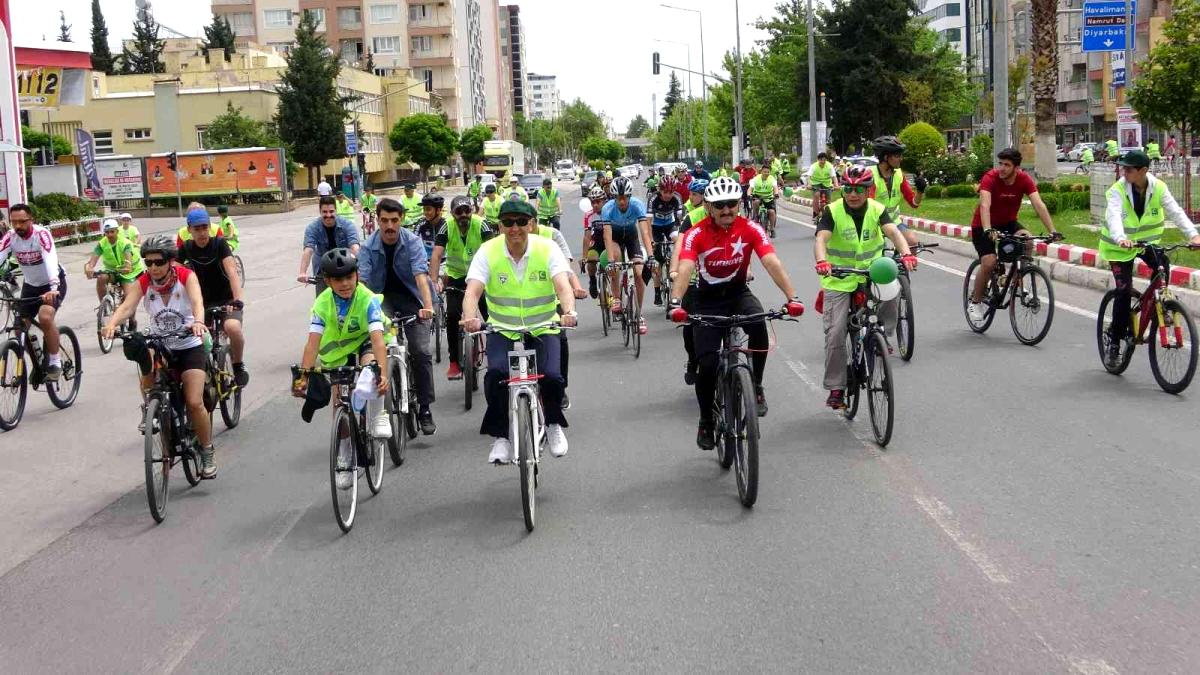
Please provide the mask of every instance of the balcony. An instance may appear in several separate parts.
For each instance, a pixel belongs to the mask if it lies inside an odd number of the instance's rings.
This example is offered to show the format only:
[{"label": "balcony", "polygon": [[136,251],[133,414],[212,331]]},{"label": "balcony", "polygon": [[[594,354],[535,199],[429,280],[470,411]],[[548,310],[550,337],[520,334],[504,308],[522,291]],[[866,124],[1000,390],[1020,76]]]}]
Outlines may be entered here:
[{"label": "balcony", "polygon": [[426,68],[454,66],[454,58],[452,50],[448,49],[422,50],[409,50],[409,64],[410,68]]},{"label": "balcony", "polygon": [[436,25],[425,22],[418,23],[408,23],[409,36],[414,37],[423,36],[452,38],[454,32],[453,25],[448,22],[444,25]]}]

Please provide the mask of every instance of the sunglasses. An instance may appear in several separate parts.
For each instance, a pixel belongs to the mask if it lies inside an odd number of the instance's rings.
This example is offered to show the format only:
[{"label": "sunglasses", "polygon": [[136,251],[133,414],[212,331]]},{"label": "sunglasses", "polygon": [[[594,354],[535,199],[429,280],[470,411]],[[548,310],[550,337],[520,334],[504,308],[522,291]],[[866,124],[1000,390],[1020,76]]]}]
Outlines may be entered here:
[{"label": "sunglasses", "polygon": [[842,188],[843,194],[864,194],[868,192],[869,188],[866,186],[847,186]]},{"label": "sunglasses", "polygon": [[154,259],[144,258],[143,261],[147,266],[152,267],[159,267],[167,265],[168,261],[165,259]]},{"label": "sunglasses", "polygon": [[467,207],[454,211],[454,215],[459,216],[467,216],[471,215],[473,211],[471,208]]},{"label": "sunglasses", "polygon": [[724,201],[712,202],[713,208],[720,210],[725,210],[737,208],[739,205],[739,200],[726,200]]},{"label": "sunglasses", "polygon": [[525,218],[509,219],[504,219],[500,220],[500,225],[507,228],[520,227],[525,227],[531,220],[526,217]]}]

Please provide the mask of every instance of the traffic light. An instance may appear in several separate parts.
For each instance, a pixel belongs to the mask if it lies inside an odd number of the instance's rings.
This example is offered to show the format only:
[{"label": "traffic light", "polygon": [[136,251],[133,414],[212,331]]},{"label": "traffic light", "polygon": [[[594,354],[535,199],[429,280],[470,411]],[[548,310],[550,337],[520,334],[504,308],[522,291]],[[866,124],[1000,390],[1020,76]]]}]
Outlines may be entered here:
[{"label": "traffic light", "polygon": [[178,171],[178,159],[177,152],[173,152],[169,154],[167,159],[169,168],[173,171]]},{"label": "traffic light", "polygon": [[658,52],[654,52],[653,55],[652,65],[653,75],[660,75],[660,55]]}]

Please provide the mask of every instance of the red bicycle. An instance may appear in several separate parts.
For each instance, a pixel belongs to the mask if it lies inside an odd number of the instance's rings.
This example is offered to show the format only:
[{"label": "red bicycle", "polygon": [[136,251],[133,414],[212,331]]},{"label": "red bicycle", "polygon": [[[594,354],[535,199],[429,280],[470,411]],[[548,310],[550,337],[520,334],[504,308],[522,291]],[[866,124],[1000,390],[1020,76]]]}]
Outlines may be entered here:
[{"label": "red bicycle", "polygon": [[376,223],[375,222],[375,215],[371,210],[363,208],[362,217],[363,221],[362,226],[364,237],[369,237],[374,232]]},{"label": "red bicycle", "polygon": [[815,187],[813,190],[812,201],[813,208],[812,213],[814,225],[829,202],[829,198],[832,188]]}]

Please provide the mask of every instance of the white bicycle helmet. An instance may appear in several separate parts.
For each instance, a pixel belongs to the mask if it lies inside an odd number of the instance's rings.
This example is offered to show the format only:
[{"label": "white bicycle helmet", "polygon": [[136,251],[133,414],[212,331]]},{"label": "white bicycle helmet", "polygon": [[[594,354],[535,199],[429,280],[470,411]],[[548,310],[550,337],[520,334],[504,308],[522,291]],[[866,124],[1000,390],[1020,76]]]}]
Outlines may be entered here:
[{"label": "white bicycle helmet", "polygon": [[632,196],[634,191],[633,184],[628,178],[622,176],[613,180],[609,188],[610,193],[612,197],[625,196]]},{"label": "white bicycle helmet", "polygon": [[606,195],[603,189],[598,186],[593,186],[589,192],[588,197],[592,201],[605,199]]},{"label": "white bicycle helmet", "polygon": [[740,184],[736,181],[729,177],[722,176],[712,180],[704,191],[704,202],[716,202],[740,199],[742,196],[742,190]]}]

